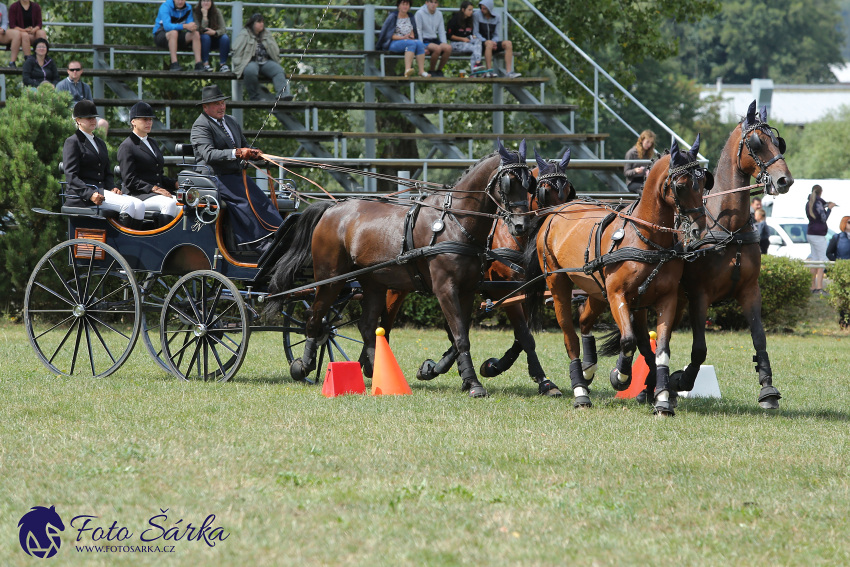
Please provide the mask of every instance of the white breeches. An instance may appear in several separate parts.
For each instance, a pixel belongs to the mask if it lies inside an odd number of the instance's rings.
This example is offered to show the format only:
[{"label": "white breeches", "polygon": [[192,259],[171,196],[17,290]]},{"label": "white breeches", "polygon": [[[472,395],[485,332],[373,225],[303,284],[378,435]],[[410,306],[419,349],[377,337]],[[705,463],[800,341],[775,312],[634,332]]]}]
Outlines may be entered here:
[{"label": "white breeches", "polygon": [[100,208],[116,211],[120,213],[125,213],[134,219],[139,220],[144,219],[145,206],[142,201],[134,197],[125,195],[121,195],[108,191],[104,190],[104,201],[100,204]]},{"label": "white breeches", "polygon": [[168,197],[161,195],[155,195],[157,196],[150,197],[141,202],[144,204],[144,210],[151,211],[156,211],[163,215],[165,215],[173,217],[177,215],[177,202],[175,197]]}]

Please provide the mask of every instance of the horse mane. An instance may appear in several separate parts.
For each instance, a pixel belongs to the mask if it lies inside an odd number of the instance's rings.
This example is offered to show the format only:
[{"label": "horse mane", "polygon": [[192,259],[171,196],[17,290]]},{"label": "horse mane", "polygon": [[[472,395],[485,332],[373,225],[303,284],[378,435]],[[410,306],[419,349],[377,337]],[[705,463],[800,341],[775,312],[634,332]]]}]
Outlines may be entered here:
[{"label": "horse mane", "polygon": [[460,183],[470,172],[478,166],[484,161],[494,156],[498,155],[498,151],[493,151],[493,152],[480,158],[477,162],[471,165],[463,172],[462,172],[453,185],[453,187]]}]

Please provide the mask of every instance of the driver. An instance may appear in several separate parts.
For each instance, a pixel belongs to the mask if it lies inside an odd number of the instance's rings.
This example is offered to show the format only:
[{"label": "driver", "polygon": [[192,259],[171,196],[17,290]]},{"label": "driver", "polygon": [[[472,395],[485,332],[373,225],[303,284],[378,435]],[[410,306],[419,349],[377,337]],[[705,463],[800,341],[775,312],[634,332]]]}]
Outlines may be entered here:
[{"label": "driver", "polygon": [[191,141],[198,165],[208,165],[215,175],[220,197],[227,203],[229,218],[234,236],[238,245],[254,249],[262,254],[270,246],[273,234],[282,223],[282,218],[270,199],[245,172],[241,160],[260,159],[261,151],[250,147],[239,125],[233,117],[226,115],[226,101],[229,97],[223,95],[218,86],[210,85],[203,88],[201,104],[204,110],[194,123],[191,132]]}]

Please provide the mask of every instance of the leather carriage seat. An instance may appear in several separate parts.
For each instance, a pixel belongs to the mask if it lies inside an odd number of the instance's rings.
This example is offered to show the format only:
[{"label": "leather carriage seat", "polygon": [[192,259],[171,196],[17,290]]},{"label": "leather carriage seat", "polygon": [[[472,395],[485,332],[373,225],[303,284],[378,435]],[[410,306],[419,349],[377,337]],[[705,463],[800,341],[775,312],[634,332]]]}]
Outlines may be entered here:
[{"label": "leather carriage seat", "polygon": [[[60,211],[64,214],[69,214],[117,219],[119,215],[117,211],[101,209],[93,205],[90,207],[76,207],[66,206],[64,203],[65,198],[63,193],[62,198],[62,205]],[[64,175],[64,166],[63,162],[60,162],[58,167],[60,175]],[[59,183],[63,188],[67,183],[63,181]]]}]

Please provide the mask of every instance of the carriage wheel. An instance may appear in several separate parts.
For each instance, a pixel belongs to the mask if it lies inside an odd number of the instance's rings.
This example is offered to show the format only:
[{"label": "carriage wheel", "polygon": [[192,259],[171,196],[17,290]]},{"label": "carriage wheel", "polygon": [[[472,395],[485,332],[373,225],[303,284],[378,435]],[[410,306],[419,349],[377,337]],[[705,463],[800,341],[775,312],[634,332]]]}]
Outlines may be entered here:
[{"label": "carriage wheel", "polygon": [[249,313],[238,289],[230,280],[216,272],[203,270],[190,273],[178,280],[165,298],[160,321],[160,342],[163,349],[162,356],[168,364],[171,372],[183,379],[227,381],[235,375],[244,360],[250,336]]},{"label": "carriage wheel", "polygon": [[[356,360],[364,342],[354,336],[360,336],[356,325],[359,319],[346,319],[346,309],[355,292],[347,292],[334,303],[323,321],[323,330],[322,337],[327,336],[327,340],[320,346],[317,356],[317,365],[313,380],[308,377],[307,382],[313,384],[322,380],[325,358],[328,362]],[[285,355],[289,364],[303,355],[303,345],[306,340],[304,311],[310,308],[312,301],[311,297],[306,299],[285,304],[281,315],[284,319],[283,343]]]},{"label": "carriage wheel", "polygon": [[133,272],[123,257],[109,245],[90,239],[73,239],[56,246],[46,253],[34,269],[26,288],[24,320],[29,340],[37,355],[49,370],[57,375],[105,377],[117,370],[131,353],[139,334],[141,315],[141,297]]},{"label": "carriage wheel", "polygon": [[[171,277],[167,280],[163,276],[150,272],[139,284],[140,291],[142,295],[141,338],[150,356],[159,367],[166,372],[171,373],[170,367],[163,356],[160,338],[160,320],[163,306],[167,295],[171,288],[169,284],[176,281],[177,277]],[[179,297],[177,301],[183,301],[183,297]]]}]

